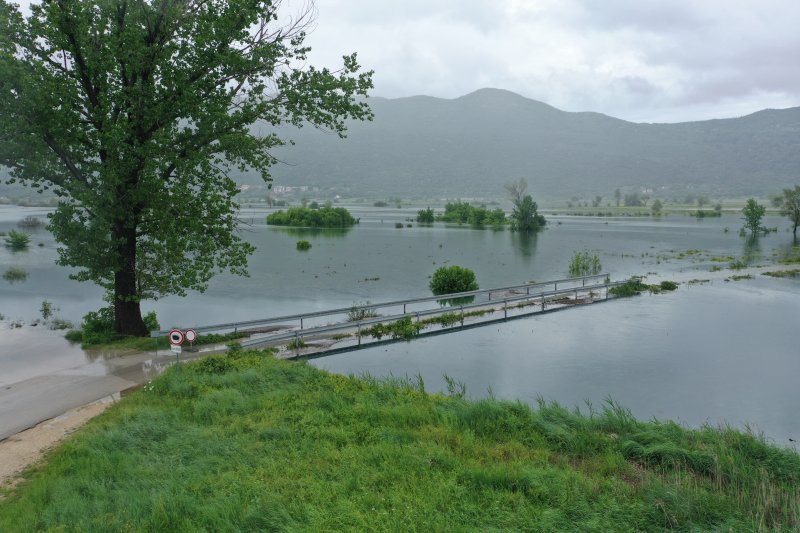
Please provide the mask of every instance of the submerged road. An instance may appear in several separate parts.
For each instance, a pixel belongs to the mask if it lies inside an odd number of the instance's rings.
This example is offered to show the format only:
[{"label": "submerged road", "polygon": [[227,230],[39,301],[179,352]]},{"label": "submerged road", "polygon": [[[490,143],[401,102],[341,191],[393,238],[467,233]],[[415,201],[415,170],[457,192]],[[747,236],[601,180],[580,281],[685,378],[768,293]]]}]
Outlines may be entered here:
[{"label": "submerged road", "polygon": [[[157,355],[150,353],[135,353],[113,357],[106,354],[87,354],[78,349],[81,358],[76,360],[76,354],[58,361],[59,352],[75,352],[76,348],[69,345],[58,332],[47,332],[40,329],[35,333],[40,340],[38,344],[30,339],[30,332],[5,330],[0,332],[2,351],[0,359],[0,441],[46,420],[59,416],[72,409],[144,384],[158,374],[175,361],[174,355],[163,350]],[[45,367],[37,359],[49,359],[51,363]],[[198,356],[203,354],[182,354],[181,360],[187,359],[186,355]]]}]

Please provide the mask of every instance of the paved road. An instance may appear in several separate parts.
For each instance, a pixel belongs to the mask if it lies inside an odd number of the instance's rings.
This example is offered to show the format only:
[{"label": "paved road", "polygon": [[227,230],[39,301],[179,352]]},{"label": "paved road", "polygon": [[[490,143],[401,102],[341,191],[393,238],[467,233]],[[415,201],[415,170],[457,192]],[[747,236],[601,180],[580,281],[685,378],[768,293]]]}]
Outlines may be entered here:
[{"label": "paved road", "polygon": [[143,353],[92,362],[35,376],[21,381],[0,385],[0,441],[48,419],[61,415],[69,410],[145,383],[175,361],[174,356],[162,351],[160,356]]}]

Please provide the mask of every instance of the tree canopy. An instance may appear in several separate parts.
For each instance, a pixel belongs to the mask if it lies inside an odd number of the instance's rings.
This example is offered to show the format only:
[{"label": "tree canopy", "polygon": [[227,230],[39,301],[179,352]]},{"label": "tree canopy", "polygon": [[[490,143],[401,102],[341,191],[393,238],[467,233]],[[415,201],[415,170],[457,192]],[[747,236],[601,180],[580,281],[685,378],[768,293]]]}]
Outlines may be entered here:
[{"label": "tree canopy", "polygon": [[797,229],[800,224],[800,186],[796,186],[792,189],[784,189],[781,203],[781,215],[788,217],[793,226],[793,233],[796,239],[797,233]]},{"label": "tree canopy", "polygon": [[754,199],[751,198],[747,200],[745,207],[742,210],[745,228],[749,230],[755,236],[761,229],[761,222],[766,212],[766,208],[762,205],[758,204]]},{"label": "tree canopy", "polygon": [[[237,188],[228,173],[253,169],[270,182],[269,169],[276,161],[269,150],[286,143],[274,132],[277,126],[310,124],[344,135],[346,119],[370,119],[372,114],[362,98],[372,86],[371,72],[361,72],[355,55],[345,56],[340,71],[305,66],[309,49],[303,44],[313,11],[307,10],[288,19],[279,0],[57,0],[34,5],[26,19],[15,5],[0,0],[0,164],[12,168],[12,177],[41,190],[53,188],[61,201],[49,224],[59,246],[59,263],[79,268],[73,278],[98,283],[113,295],[115,331],[127,334],[147,334],[138,302],[143,299],[204,289],[216,270],[245,274],[251,247],[236,234]],[[258,121],[273,133],[255,137],[250,127]]]}]

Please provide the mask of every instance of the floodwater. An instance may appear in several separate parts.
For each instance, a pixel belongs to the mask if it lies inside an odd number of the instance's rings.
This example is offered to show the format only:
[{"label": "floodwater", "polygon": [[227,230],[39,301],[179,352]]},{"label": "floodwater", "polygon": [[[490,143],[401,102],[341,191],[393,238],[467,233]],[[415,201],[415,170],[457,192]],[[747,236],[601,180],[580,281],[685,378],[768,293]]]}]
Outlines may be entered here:
[{"label": "floodwater", "polygon": [[[754,423],[774,439],[800,436],[800,419],[792,411],[800,399],[790,377],[799,375],[798,356],[790,347],[800,309],[800,281],[763,279],[682,288],[676,293],[607,303],[475,330],[319,359],[313,363],[340,372],[423,376],[431,388],[439,388],[444,373],[467,383],[469,392],[479,396],[490,388],[496,396],[532,401],[539,395],[571,406],[612,397],[642,417],[672,418],[694,425],[706,422]],[[263,211],[243,211],[243,237],[258,248],[250,260],[250,278],[218,275],[205,293],[145,303],[145,310],[155,309],[163,326],[194,326],[345,307],[360,301],[376,302],[429,295],[428,278],[440,265],[457,264],[473,269],[482,288],[565,277],[572,252],[585,249],[597,251],[604,268],[615,279],[646,273],[700,278],[714,265],[726,266],[728,258],[715,263],[712,257],[746,257],[756,265],[793,244],[784,219],[768,218],[765,225],[781,230],[752,242],[739,237],[740,216],[698,220],[677,214],[657,219],[575,217],[551,217],[548,230],[527,238],[508,231],[419,226],[395,228],[395,224],[414,217],[415,211],[356,207],[350,209],[362,224],[349,230],[317,231],[266,227]],[[0,383],[51,365],[79,364],[96,358],[56,338],[46,342],[63,343],[65,355],[51,361],[33,356],[27,370],[20,371],[20,346],[37,351],[29,336],[43,300],[52,301],[62,318],[78,323],[82,315],[101,306],[102,291],[94,285],[69,280],[70,268],[55,266],[56,245],[46,229],[32,230],[32,248],[15,254],[0,245],[0,274],[13,265],[27,270],[28,280],[12,283],[0,278],[0,311],[6,318],[0,328]],[[0,206],[0,232],[6,232],[27,215],[45,216],[47,209]],[[297,239],[309,239],[313,248],[306,253],[294,250]],[[10,330],[11,321],[27,324],[22,329]]]}]

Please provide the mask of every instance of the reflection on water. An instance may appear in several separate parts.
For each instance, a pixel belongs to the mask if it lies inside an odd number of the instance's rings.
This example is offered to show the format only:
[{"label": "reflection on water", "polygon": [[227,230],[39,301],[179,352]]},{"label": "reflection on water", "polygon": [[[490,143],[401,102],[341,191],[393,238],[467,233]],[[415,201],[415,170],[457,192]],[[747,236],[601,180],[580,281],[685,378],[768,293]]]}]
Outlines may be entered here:
[{"label": "reflection on water", "polygon": [[529,259],[535,254],[538,237],[538,232],[529,232],[525,233],[511,232],[511,242],[515,249],[521,254],[522,258]]},{"label": "reflection on water", "polygon": [[743,238],[743,248],[742,255],[745,262],[752,264],[761,259],[763,255],[761,244],[761,237],[756,234],[752,234]]},{"label": "reflection on water", "polygon": [[315,237],[328,238],[345,237],[352,228],[300,228],[290,227],[270,226],[274,231],[283,232],[294,237],[303,238]]}]

